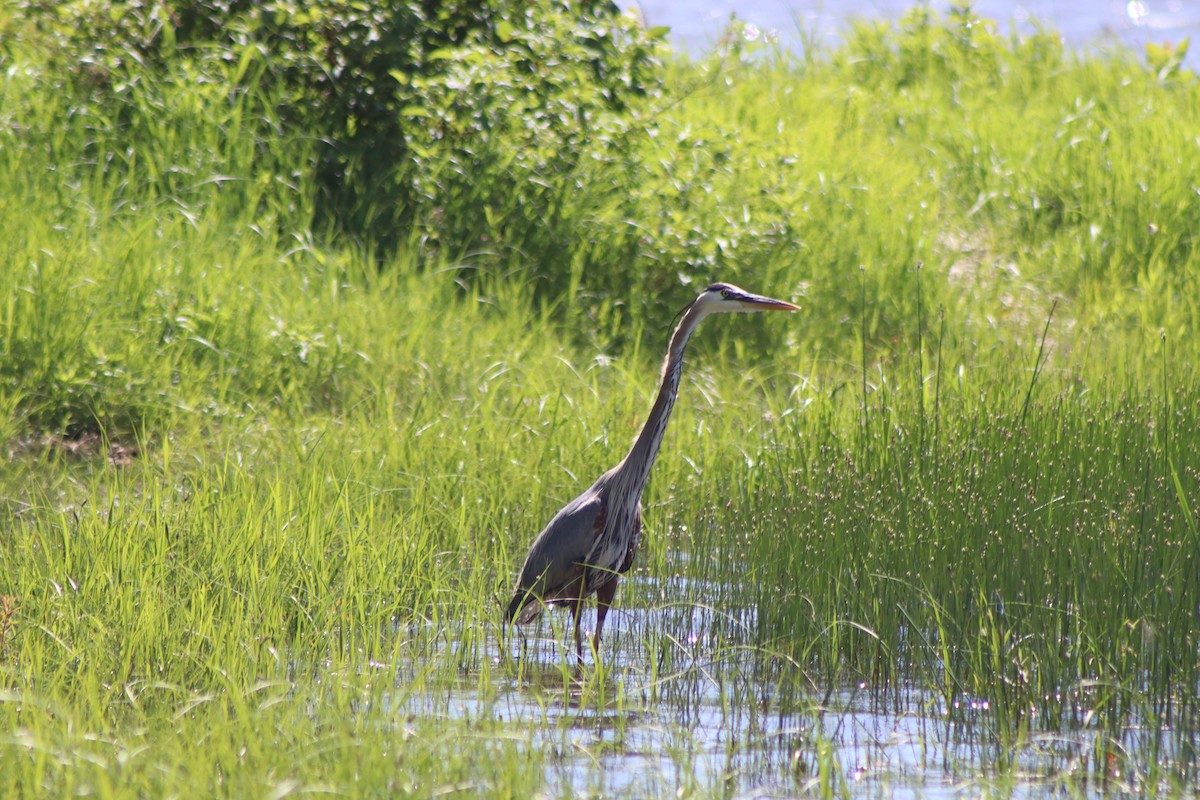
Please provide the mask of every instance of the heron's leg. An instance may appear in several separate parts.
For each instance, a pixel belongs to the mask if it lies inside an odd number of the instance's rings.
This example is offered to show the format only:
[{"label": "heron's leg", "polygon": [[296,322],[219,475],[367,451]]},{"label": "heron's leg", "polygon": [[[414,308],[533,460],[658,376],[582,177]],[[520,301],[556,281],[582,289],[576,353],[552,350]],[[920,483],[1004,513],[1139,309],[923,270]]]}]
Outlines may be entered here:
[{"label": "heron's leg", "polygon": [[575,641],[577,654],[578,664],[582,666],[583,656],[580,623],[582,614],[583,602],[582,598],[576,598],[569,601],[569,606],[573,620]]},{"label": "heron's leg", "polygon": [[601,637],[605,619],[616,593],[618,578],[614,574],[611,579],[597,589],[597,618],[596,627],[593,638],[593,647],[595,654],[599,656]]}]

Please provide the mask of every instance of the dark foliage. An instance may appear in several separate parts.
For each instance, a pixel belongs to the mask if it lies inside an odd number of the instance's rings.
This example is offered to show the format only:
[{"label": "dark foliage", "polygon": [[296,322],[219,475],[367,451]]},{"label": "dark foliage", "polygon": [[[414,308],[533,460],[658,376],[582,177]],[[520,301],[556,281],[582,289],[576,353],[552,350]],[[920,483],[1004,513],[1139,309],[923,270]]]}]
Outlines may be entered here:
[{"label": "dark foliage", "polygon": [[543,237],[532,229],[553,222],[565,198],[547,190],[548,179],[576,169],[596,140],[611,150],[629,124],[631,107],[659,90],[656,47],[662,31],[643,31],[608,0],[487,0],[376,0],[282,0],[260,4],[246,0],[80,0],[64,3],[47,0],[21,0],[18,12],[29,23],[24,33],[52,52],[51,65],[74,81],[67,89],[119,105],[121,89],[139,76],[167,78],[203,73],[206,65],[236,66],[238,81],[266,83],[283,98],[281,120],[328,144],[314,168],[321,194],[315,226],[351,235],[381,253],[413,237],[448,249],[451,258],[500,243],[525,253],[535,268],[544,259],[561,257],[555,235]]}]

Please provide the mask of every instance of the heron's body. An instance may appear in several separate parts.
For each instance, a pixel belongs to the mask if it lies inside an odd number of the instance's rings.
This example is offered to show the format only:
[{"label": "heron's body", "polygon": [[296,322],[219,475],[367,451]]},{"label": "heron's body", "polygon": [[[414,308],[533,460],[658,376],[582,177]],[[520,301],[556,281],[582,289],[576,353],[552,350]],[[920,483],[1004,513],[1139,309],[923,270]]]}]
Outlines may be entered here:
[{"label": "heron's body", "polygon": [[584,492],[561,509],[532,544],[518,580],[518,590],[509,607],[508,617],[521,624],[533,621],[541,611],[541,603],[570,604],[594,594],[611,584],[615,587],[616,577],[631,568],[640,536],[640,497],[631,505],[619,501],[612,489],[615,470],[605,474]]},{"label": "heron's body", "polygon": [[678,391],[687,341],[705,315],[727,311],[797,310],[792,304],[755,295],[727,284],[712,284],[688,306],[671,337],[659,392],[646,422],[626,457],[557,513],[531,544],[505,618],[522,625],[536,618],[545,604],[565,604],[572,609],[577,653],[582,660],[582,644],[579,623],[582,602],[594,593],[598,601],[597,625],[593,640],[597,653],[605,617],[615,595],[618,577],[631,569],[641,536],[641,496],[657,455]]}]

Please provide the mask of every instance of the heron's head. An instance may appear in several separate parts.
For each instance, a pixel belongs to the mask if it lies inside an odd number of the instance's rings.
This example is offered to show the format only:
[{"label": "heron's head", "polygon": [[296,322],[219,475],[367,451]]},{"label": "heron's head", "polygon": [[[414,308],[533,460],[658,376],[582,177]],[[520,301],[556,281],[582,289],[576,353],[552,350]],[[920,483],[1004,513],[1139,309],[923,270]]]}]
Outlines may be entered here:
[{"label": "heron's head", "polygon": [[762,311],[798,311],[799,307],[788,302],[754,294],[728,283],[713,283],[700,294],[695,303],[703,313],[757,312]]}]

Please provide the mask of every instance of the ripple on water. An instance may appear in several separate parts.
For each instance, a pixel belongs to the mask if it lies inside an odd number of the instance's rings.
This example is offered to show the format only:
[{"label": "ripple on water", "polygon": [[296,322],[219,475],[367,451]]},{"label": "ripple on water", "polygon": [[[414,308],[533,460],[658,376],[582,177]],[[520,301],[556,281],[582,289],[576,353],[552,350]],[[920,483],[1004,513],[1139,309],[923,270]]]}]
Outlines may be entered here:
[{"label": "ripple on water", "polygon": [[[921,686],[891,687],[885,696],[864,684],[830,688],[811,685],[792,693],[781,691],[779,658],[752,646],[756,615],[753,608],[721,609],[685,602],[638,606],[646,598],[731,596],[726,592],[673,578],[667,588],[646,577],[636,577],[624,592],[634,605],[613,607],[606,626],[602,669],[596,670],[588,656],[583,669],[576,671],[566,611],[554,610],[500,647],[492,636],[478,656],[488,661],[490,678],[482,683],[469,669],[453,687],[416,692],[403,680],[389,701],[402,714],[425,718],[499,721],[539,751],[550,754],[547,778],[549,795],[672,796],[681,788],[715,791],[730,797],[790,797],[819,787],[823,771],[856,795],[899,797],[957,797],[997,785],[1022,796],[1058,796],[1072,771],[1097,772],[1088,762],[1100,749],[1099,732],[1086,730],[1040,735],[1027,733],[1021,743],[997,743],[994,712],[986,698],[958,697],[948,710],[940,695]],[[1137,786],[1116,775],[1097,774],[1096,782],[1080,784],[1090,794]],[[582,620],[587,631],[595,624],[594,608]]]}]

